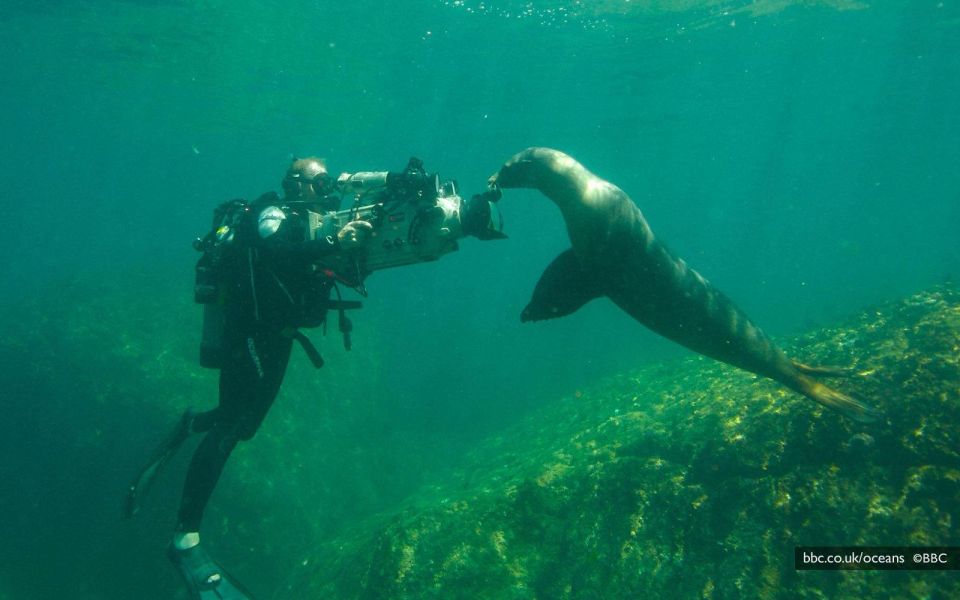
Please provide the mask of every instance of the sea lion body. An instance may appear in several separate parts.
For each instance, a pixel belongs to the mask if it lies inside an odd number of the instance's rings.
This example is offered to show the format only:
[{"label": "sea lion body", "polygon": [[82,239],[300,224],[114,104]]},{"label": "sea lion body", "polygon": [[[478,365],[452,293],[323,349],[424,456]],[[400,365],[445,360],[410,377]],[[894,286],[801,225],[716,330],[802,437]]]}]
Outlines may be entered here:
[{"label": "sea lion body", "polygon": [[512,157],[490,180],[502,188],[536,188],[558,205],[566,223],[572,247],[557,257],[544,272],[521,318],[526,321],[556,318],[572,313],[594,297],[606,296],[644,326],[694,351],[769,378],[859,421],[871,421],[878,415],[872,408],[816,381],[811,375],[841,375],[841,369],[808,367],[788,358],[733,302],[657,240],[637,205],[618,187],[594,175],[572,157],[549,148],[530,148]]}]

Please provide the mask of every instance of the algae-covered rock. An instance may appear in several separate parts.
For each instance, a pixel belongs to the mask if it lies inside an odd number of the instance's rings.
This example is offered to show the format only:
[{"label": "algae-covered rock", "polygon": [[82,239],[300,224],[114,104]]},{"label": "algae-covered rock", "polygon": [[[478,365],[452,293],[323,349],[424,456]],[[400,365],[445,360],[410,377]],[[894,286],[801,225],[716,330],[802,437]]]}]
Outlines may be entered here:
[{"label": "algae-covered rock", "polygon": [[476,450],[456,482],[425,490],[392,516],[371,520],[319,548],[281,593],[300,598],[868,598],[960,598],[960,580],[951,572],[795,571],[792,552],[797,545],[957,545],[960,480],[960,291],[944,287],[866,312],[841,327],[820,330],[791,341],[787,352],[809,363],[852,364],[858,375],[834,383],[841,390],[864,398],[884,411],[886,421],[868,426],[847,420],[773,383],[699,357],[636,370],[565,399]]},{"label": "algae-covered rock", "polygon": [[[796,572],[792,553],[796,545],[956,545],[960,489],[960,292],[944,287],[863,313],[845,325],[813,332],[787,343],[788,353],[810,363],[853,365],[858,376],[834,384],[884,409],[886,422],[869,426],[852,423],[769,381],[700,357],[628,371],[555,403],[476,449],[456,474],[396,505],[430,461],[423,448],[394,435],[378,407],[377,353],[326,352],[329,367],[317,373],[297,353],[277,406],[256,438],[237,450],[211,504],[203,531],[213,552],[256,591],[280,598],[615,598],[628,597],[960,598],[956,575],[932,572]],[[0,553],[11,569],[7,595],[21,597],[44,575],[39,556],[65,563],[54,583],[80,597],[115,597],[148,581],[154,597],[170,597],[180,584],[163,558],[185,463],[161,480],[137,521],[121,524],[116,515],[127,478],[184,407],[214,405],[216,377],[195,365],[199,310],[190,303],[188,277],[180,288],[157,289],[150,278],[127,275],[120,281],[86,276],[6,312],[0,355],[5,365],[6,455],[4,478],[20,483],[0,499],[8,509],[5,527],[19,543]],[[358,339],[376,348],[374,328],[358,319]]]}]

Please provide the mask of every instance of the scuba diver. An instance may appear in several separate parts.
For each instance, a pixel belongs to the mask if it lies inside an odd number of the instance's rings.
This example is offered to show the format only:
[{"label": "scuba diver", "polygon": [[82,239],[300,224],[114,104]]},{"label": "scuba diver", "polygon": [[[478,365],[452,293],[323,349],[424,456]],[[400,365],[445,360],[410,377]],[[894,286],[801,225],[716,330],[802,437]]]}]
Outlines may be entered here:
[{"label": "scuba diver", "polygon": [[[201,366],[219,369],[219,402],[215,409],[199,413],[188,410],[128,487],[122,514],[128,518],[137,512],[144,496],[165,465],[192,433],[205,434],[195,451],[186,475],[175,534],[167,552],[188,586],[193,600],[246,599],[250,597],[202,548],[199,535],[203,513],[233,448],[241,441],[251,440],[276,398],[296,339],[316,368],[322,366],[323,359],[300,329],[324,325],[328,310],[337,310],[339,330],[349,351],[352,325],[344,311],[360,307],[360,302],[341,300],[339,282],[366,296],[363,280],[372,271],[432,260],[458,249],[457,240],[468,235],[484,240],[503,239],[503,220],[495,204],[501,195],[498,187],[465,199],[458,195],[456,181],[441,181],[436,173],[428,174],[419,158],[411,158],[403,172],[365,171],[330,177],[323,161],[314,157],[293,160],[282,182],[284,198],[270,191],[251,203],[232,199],[215,209],[212,230],[193,245],[203,254],[196,264],[195,300],[204,306],[200,359]],[[343,194],[353,195],[353,207],[338,212]]]},{"label": "scuba diver", "polygon": [[321,326],[329,309],[340,309],[340,328],[347,341],[350,325],[342,310],[359,306],[359,302],[335,302],[329,298],[336,285],[333,273],[312,267],[318,259],[332,254],[353,255],[367,247],[372,225],[363,219],[348,222],[334,234],[308,240],[303,223],[309,212],[337,211],[341,199],[322,159],[312,158],[294,159],[282,182],[284,198],[270,191],[251,203],[236,200],[225,203],[216,210],[212,232],[194,244],[203,254],[197,265],[196,300],[204,305],[204,337],[201,347],[201,365],[219,369],[219,405],[207,412],[186,411],[171,433],[129,487],[123,511],[128,518],[138,511],[141,499],[165,464],[192,433],[204,434],[188,467],[174,535],[166,553],[180,572],[194,600],[250,598],[199,545],[202,515],[234,446],[253,437],[278,394],[295,339],[299,341],[316,367],[322,366],[322,358],[298,328]]}]

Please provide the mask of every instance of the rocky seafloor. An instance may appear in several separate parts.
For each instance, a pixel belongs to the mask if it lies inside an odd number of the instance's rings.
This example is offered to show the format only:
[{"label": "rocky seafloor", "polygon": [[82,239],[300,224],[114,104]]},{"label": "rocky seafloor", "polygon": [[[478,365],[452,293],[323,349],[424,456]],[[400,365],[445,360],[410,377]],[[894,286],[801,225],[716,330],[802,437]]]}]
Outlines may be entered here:
[{"label": "rocky seafloor", "polygon": [[796,571],[793,548],[802,545],[958,545],[960,509],[960,290],[945,286],[867,311],[846,323],[789,340],[785,351],[808,363],[853,365],[855,377],[834,380],[835,387],[865,399],[884,412],[883,422],[866,425],[847,420],[774,383],[700,357],[644,367],[580,391],[539,412],[477,449],[452,481],[421,490],[400,509],[362,523],[305,555],[277,598],[706,598],[960,598],[960,579],[954,571]]},{"label": "rocky seafloor", "polygon": [[[885,419],[870,426],[849,421],[769,381],[701,357],[638,367],[547,405],[454,461],[428,454],[430,441],[408,440],[383,417],[376,353],[324,352],[332,368],[316,373],[296,354],[281,402],[255,440],[237,450],[208,510],[204,536],[212,553],[262,598],[491,599],[615,598],[959,598],[960,582],[956,572],[795,571],[793,549],[800,545],[960,545],[960,289],[945,285],[869,310],[839,325],[785,341],[787,353],[807,363],[853,366],[856,376],[831,383],[881,408]],[[157,485],[136,520],[119,522],[120,499],[131,474],[185,406],[211,406],[217,378],[195,366],[197,310],[173,291],[143,296],[144,281],[97,287],[80,280],[8,313],[0,348],[5,395],[1,504],[8,510],[1,529],[14,543],[1,550],[0,598],[171,598],[183,593],[175,573],[163,557],[189,452],[185,451]],[[370,349],[375,347],[376,327],[358,321]]]}]

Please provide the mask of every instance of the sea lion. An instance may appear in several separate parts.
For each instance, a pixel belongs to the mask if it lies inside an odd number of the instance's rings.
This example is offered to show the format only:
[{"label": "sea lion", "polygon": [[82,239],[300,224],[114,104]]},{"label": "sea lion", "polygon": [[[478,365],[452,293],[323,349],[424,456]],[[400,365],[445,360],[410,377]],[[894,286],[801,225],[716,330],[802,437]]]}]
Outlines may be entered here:
[{"label": "sea lion", "polygon": [[855,420],[869,422],[879,417],[878,411],[847,395],[826,386],[811,377],[848,374],[842,369],[806,366],[787,357],[734,303],[658,241],[636,204],[620,188],[594,175],[571,156],[549,148],[529,148],[509,159],[489,181],[494,187],[538,189],[560,207],[573,246],[559,255],[544,271],[522,316],[522,321],[536,321],[569,315],[594,298],[605,296],[642,324],[661,335],[699,353],[780,382],[787,387]]}]

